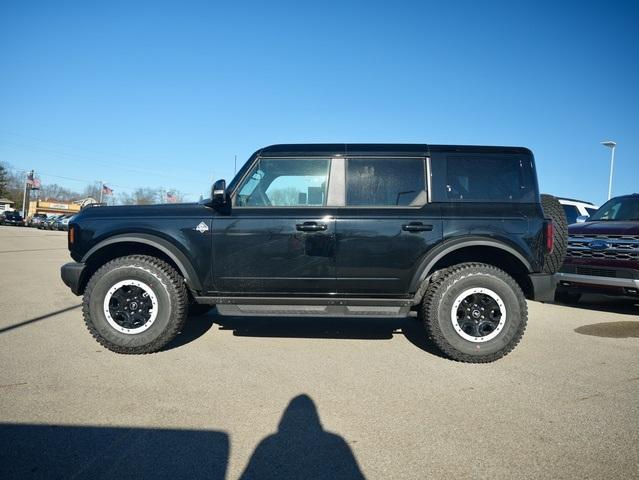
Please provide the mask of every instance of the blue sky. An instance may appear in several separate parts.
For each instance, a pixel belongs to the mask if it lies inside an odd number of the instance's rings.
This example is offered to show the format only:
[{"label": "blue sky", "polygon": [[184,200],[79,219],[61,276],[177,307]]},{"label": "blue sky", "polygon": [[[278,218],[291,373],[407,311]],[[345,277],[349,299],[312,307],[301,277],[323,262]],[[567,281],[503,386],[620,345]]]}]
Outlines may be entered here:
[{"label": "blue sky", "polygon": [[639,192],[639,8],[633,1],[549,2],[488,1],[484,2],[347,2],[314,1],[274,2],[31,2],[6,0],[0,3],[0,160],[42,173],[42,180],[81,189],[88,180],[106,179],[116,192],[138,186],[177,188],[193,200],[209,191],[212,178],[232,178],[234,154],[240,164],[257,148],[273,143],[304,142],[398,142],[524,145],[536,153],[541,191],[602,202],[607,194],[609,151],[598,143],[609,138],[618,142],[613,194]]}]

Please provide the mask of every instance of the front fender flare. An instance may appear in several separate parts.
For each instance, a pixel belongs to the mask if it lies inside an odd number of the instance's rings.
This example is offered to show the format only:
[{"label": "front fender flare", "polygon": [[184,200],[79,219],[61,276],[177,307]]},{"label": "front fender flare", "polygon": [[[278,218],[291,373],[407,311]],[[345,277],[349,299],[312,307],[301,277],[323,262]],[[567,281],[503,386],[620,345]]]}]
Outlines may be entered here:
[{"label": "front fender flare", "polygon": [[107,246],[119,243],[138,243],[150,246],[159,250],[172,260],[177,266],[180,272],[192,290],[198,291],[202,291],[202,286],[199,278],[192,264],[185,254],[177,247],[167,240],[154,235],[141,233],[127,234],[116,235],[103,240],[92,247],[83,257],[81,261],[85,263],[98,251]]}]

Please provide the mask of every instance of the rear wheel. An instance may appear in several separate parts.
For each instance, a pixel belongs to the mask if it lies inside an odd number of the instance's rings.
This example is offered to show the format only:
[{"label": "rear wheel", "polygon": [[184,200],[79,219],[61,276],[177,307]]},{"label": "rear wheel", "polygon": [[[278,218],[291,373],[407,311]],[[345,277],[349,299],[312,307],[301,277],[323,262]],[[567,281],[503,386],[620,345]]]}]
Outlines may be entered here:
[{"label": "rear wheel", "polygon": [[451,267],[437,274],[426,291],[420,313],[428,336],[433,342],[447,357],[458,361],[476,363],[492,362],[508,354],[519,342],[525,329],[527,320],[527,305],[522,291],[514,279],[503,271],[493,266],[476,263],[466,263]]},{"label": "rear wheel", "polygon": [[152,353],[159,350],[172,340],[181,330],[187,315],[188,296],[183,280],[173,268],[165,262],[150,256],[135,255],[115,259],[102,266],[91,278],[86,287],[83,302],[83,312],[86,325],[96,340],[106,348],[117,353],[132,354]]},{"label": "rear wheel", "polygon": [[544,267],[543,269],[545,273],[556,273],[562,265],[567,251],[567,242],[568,238],[567,219],[563,207],[555,196],[545,194],[540,195],[543,210],[546,217],[552,220],[553,224],[553,250],[545,255]]}]

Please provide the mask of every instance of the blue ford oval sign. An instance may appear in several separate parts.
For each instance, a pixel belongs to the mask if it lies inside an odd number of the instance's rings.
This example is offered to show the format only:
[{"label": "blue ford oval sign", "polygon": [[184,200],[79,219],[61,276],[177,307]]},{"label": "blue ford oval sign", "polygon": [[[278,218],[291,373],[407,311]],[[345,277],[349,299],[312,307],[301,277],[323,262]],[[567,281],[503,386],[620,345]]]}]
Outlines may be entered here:
[{"label": "blue ford oval sign", "polygon": [[609,243],[603,240],[592,240],[588,245],[590,249],[595,250],[604,250],[609,248],[610,247]]}]

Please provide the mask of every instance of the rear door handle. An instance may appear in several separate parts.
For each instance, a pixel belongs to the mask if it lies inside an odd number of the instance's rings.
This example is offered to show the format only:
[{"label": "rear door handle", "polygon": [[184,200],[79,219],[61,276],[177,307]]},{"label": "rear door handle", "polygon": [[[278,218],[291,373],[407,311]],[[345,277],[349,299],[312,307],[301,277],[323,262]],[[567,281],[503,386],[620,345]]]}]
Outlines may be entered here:
[{"label": "rear door handle", "polygon": [[325,224],[314,222],[305,222],[300,224],[296,224],[296,229],[299,231],[314,232],[319,231],[323,231],[327,230],[327,225]]},{"label": "rear door handle", "polygon": [[410,222],[410,223],[402,225],[402,230],[410,232],[432,231],[433,229],[433,225],[428,224],[424,224],[421,222]]}]

